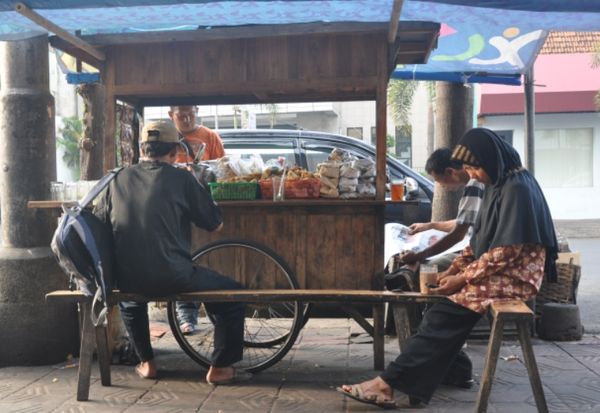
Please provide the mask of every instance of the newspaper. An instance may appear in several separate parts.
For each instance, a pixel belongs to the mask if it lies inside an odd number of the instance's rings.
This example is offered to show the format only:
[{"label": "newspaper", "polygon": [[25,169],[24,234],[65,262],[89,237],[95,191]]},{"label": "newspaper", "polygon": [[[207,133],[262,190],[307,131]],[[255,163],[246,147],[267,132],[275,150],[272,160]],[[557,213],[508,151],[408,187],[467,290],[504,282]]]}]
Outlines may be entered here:
[{"label": "newspaper", "polygon": [[[448,233],[434,229],[424,231],[411,235],[407,226],[396,223],[390,223],[385,225],[385,231],[384,264],[385,266],[391,256],[402,251],[408,251],[419,252],[443,238]],[[469,243],[469,238],[467,235],[464,239],[447,250],[428,259],[432,259],[452,252],[458,252],[465,248]]]}]

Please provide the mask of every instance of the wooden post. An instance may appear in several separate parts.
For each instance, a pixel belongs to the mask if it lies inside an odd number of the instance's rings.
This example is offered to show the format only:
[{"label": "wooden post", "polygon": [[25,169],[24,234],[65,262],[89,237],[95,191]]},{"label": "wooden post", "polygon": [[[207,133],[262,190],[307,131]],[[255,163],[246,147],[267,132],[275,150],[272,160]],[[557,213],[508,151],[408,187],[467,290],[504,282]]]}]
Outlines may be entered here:
[{"label": "wooden post", "polygon": [[80,151],[81,153],[80,162],[81,180],[92,180],[101,178],[104,174],[103,161],[103,147],[105,123],[104,121],[105,111],[104,109],[105,101],[104,85],[96,83],[94,84],[85,84],[81,85],[77,88],[77,92],[82,96],[84,103],[84,125],[83,138],[80,142]]},{"label": "wooden post", "polygon": [[385,200],[386,168],[386,161],[387,147],[386,143],[387,131],[387,92],[388,78],[386,62],[387,50],[387,45],[381,49],[382,56],[378,60],[378,76],[376,94],[376,199],[381,200]]},{"label": "wooden post", "polygon": [[116,129],[116,101],[114,93],[115,70],[114,63],[110,58],[110,55],[107,55],[107,60],[104,68],[103,77],[103,82],[105,86],[105,123],[103,161],[104,172],[113,169],[116,165],[115,137]]}]

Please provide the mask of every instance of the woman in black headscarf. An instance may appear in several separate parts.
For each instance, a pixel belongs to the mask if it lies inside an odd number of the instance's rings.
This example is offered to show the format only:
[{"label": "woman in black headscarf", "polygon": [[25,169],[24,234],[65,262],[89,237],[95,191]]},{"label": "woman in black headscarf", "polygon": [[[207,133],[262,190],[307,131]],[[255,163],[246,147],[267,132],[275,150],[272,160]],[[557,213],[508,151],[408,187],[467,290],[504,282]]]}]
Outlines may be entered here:
[{"label": "woman in black headscarf", "polygon": [[467,132],[460,140],[453,154],[453,158],[462,162],[470,177],[484,183],[486,187],[471,243],[446,271],[438,276],[439,287],[430,291],[435,294],[448,295],[449,301],[436,304],[426,313],[416,334],[407,341],[405,351],[392,362],[380,376],[359,384],[342,386],[338,391],[359,401],[383,407],[394,407],[393,388],[406,394],[411,405],[429,401],[435,390],[444,379],[472,329],[491,302],[508,299],[530,300],[538,292],[545,272],[551,282],[556,276],[557,242],[549,209],[538,183],[532,175],[523,168],[518,153],[491,130],[476,128]]}]

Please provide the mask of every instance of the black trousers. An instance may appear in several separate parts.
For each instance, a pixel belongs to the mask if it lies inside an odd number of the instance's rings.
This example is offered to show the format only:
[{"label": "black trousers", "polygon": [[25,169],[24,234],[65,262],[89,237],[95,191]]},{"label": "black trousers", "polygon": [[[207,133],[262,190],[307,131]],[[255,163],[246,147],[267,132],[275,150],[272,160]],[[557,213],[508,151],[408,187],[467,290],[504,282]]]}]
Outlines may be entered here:
[{"label": "black trousers", "polygon": [[[243,343],[245,308],[245,303],[206,303],[205,306],[208,316],[214,325],[214,348],[211,358],[211,365],[218,367],[227,367],[243,358]],[[120,307],[122,316],[126,329],[140,360],[145,361],[153,360],[154,356],[150,341],[149,322],[147,307],[147,303],[127,302],[121,302]],[[170,284],[166,289],[170,291],[174,289],[183,292],[240,289],[244,287],[234,280],[204,267],[195,267],[195,273],[188,279],[177,279],[178,286]]]},{"label": "black trousers", "polygon": [[461,350],[470,332],[482,315],[452,302],[435,303],[426,313],[416,333],[407,340],[405,350],[392,362],[388,365],[385,371],[381,374],[381,378],[392,387],[399,390],[408,395],[427,403],[439,385],[447,375],[451,375],[450,369],[454,363],[459,369],[461,365],[470,364],[466,355]]}]

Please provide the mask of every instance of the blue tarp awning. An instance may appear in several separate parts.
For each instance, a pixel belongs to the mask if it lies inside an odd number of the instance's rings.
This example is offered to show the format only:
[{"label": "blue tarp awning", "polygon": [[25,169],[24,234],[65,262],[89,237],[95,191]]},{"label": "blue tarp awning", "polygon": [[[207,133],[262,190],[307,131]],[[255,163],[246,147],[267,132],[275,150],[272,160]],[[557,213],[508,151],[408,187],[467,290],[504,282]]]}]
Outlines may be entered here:
[{"label": "blue tarp awning", "polygon": [[[398,67],[393,74],[393,78],[482,82],[486,81],[516,83],[520,75],[530,68],[549,30],[588,31],[600,31],[600,0],[405,0],[400,20],[441,22],[442,26],[437,49],[433,51],[427,64]],[[388,22],[390,17],[394,0],[256,0],[250,1],[196,0],[25,0],[25,4],[60,27],[73,33],[78,30],[84,35],[103,33],[129,33],[162,30],[194,30],[200,27],[288,24],[323,22]],[[41,28],[15,11],[16,1],[0,0],[0,40],[10,40],[46,32]]]}]

